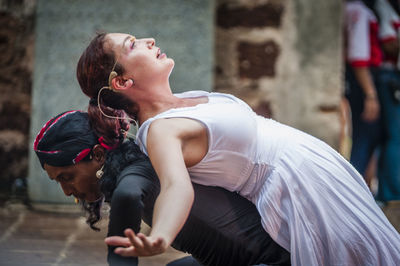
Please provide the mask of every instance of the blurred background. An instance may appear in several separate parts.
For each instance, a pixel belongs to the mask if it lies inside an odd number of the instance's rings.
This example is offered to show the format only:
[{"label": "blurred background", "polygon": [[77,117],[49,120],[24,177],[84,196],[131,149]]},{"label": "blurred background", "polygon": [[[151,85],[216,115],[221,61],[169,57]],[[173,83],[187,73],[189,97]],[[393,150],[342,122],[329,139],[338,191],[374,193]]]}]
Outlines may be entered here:
[{"label": "blurred background", "polygon": [[[81,92],[75,76],[75,67],[80,55],[97,31],[130,33],[138,37],[154,37],[159,47],[175,60],[175,68],[171,77],[171,85],[175,92],[190,90],[204,90],[231,93],[246,101],[258,114],[269,117],[302,130],[323,140],[350,160],[352,143],[351,111],[344,95],[346,84],[346,42],[345,1],[339,0],[190,0],[114,0],[110,1],[92,0],[0,0],[0,210],[0,245],[4,245],[31,222],[41,220],[41,214],[57,223],[63,219],[70,219],[74,225],[81,222],[75,212],[77,207],[71,205],[73,200],[64,196],[60,188],[50,181],[33,154],[32,143],[41,126],[54,115],[66,110],[87,108],[88,100]],[[397,200],[390,200],[381,206],[398,231],[400,227],[400,208]],[[375,194],[379,183],[376,174],[377,168],[375,159],[366,173],[372,181],[371,189]],[[63,256],[52,264],[59,265],[66,262],[70,249],[66,248]],[[58,237],[66,241],[72,235],[64,232]],[[372,10],[374,1],[363,1]],[[47,254],[38,254],[38,265]],[[105,264],[104,252],[100,261]]]}]

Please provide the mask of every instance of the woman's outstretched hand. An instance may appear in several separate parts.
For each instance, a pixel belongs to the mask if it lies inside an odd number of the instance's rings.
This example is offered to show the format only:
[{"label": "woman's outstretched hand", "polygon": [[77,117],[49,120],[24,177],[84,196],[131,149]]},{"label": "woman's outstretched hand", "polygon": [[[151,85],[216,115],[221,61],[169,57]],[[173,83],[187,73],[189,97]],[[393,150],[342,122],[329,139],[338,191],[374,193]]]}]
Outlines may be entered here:
[{"label": "woman's outstretched hand", "polygon": [[136,257],[143,256],[151,256],[160,254],[165,252],[168,246],[166,242],[163,238],[159,237],[147,236],[141,233],[136,234],[130,229],[125,229],[124,233],[126,237],[115,236],[107,237],[105,240],[106,244],[112,246],[118,246],[114,252],[119,255],[126,257],[132,256]]}]

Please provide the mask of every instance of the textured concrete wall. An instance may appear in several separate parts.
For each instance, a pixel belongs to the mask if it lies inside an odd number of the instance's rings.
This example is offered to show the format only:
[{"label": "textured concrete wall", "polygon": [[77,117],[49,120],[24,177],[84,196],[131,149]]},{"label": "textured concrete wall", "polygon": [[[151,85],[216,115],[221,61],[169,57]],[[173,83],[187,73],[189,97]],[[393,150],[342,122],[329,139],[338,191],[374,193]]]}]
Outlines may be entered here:
[{"label": "textured concrete wall", "polygon": [[[86,109],[88,100],[81,92],[75,77],[75,67],[80,55],[97,30],[104,30],[108,32],[122,32],[131,33],[138,37],[154,37],[158,44],[167,55],[175,60],[175,68],[171,77],[171,85],[175,91],[183,91],[193,89],[210,90],[212,86],[213,58],[213,29],[214,5],[212,0],[197,0],[193,1],[175,0],[164,1],[126,0],[103,1],[97,0],[60,0],[54,1],[38,0],[37,8],[36,41],[33,93],[32,103],[33,107],[30,144],[42,125],[53,116],[62,111],[70,109]],[[38,202],[72,202],[66,198],[56,184],[51,183],[41,168],[32,151],[29,160],[29,193],[32,200]]]},{"label": "textured concrete wall", "polygon": [[34,36],[33,31],[35,19],[34,15],[35,7],[35,1],[31,0],[21,1],[9,1],[1,0],[0,3],[0,170],[0,201],[9,197],[12,190],[12,186],[15,180],[19,179],[20,187],[24,187],[24,183],[27,172],[28,161],[27,156],[30,146],[28,142],[29,134],[31,103],[30,105],[32,81],[33,55],[33,44]]},{"label": "textured concrete wall", "polygon": [[217,19],[216,42],[216,67],[215,90],[236,94],[246,101],[260,114],[293,126],[321,138],[335,148],[339,148],[339,134],[340,130],[339,111],[340,98],[342,86],[341,76],[342,66],[341,0],[312,1],[308,0],[258,0],[254,1],[236,0],[218,0],[216,8]]}]

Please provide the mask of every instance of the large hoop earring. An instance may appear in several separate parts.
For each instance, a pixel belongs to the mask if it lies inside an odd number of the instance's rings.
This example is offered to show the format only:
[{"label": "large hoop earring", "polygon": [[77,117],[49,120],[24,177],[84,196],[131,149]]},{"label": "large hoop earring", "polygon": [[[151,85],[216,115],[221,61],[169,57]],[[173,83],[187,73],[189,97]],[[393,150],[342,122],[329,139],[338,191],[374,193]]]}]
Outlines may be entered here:
[{"label": "large hoop earring", "polygon": [[[135,125],[135,132],[137,132],[139,128],[139,126],[136,120],[129,117],[122,117],[112,116],[105,114],[101,108],[100,102],[100,98],[101,92],[105,89],[111,89],[108,87],[102,87],[99,92],[97,96],[97,105],[101,114],[106,117],[108,118],[115,119],[126,119],[131,122]],[[136,135],[130,133],[126,131],[123,132],[125,132],[130,136],[136,139]]]}]

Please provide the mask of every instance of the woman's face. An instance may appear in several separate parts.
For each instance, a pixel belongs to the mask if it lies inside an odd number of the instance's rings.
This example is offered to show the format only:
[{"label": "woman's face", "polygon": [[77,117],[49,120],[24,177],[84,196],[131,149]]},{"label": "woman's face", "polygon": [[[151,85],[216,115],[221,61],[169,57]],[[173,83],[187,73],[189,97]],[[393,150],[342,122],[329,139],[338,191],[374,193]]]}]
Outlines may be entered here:
[{"label": "woman's face", "polygon": [[44,167],[50,178],[50,179],[55,181],[59,183],[66,196],[71,196],[91,202],[95,201],[101,197],[100,186],[99,188],[98,180],[96,177],[96,171],[100,169],[101,166],[100,163],[95,160],[88,161],[82,161],[74,165],[60,167],[44,164]]},{"label": "woman's face", "polygon": [[106,41],[106,45],[109,45],[114,52],[116,59],[124,68],[125,72],[122,76],[126,79],[133,79],[136,84],[145,84],[149,85],[167,80],[174,66],[174,61],[166,56],[155,44],[155,40],[151,38],[136,39],[133,35],[118,33],[107,34]]}]

